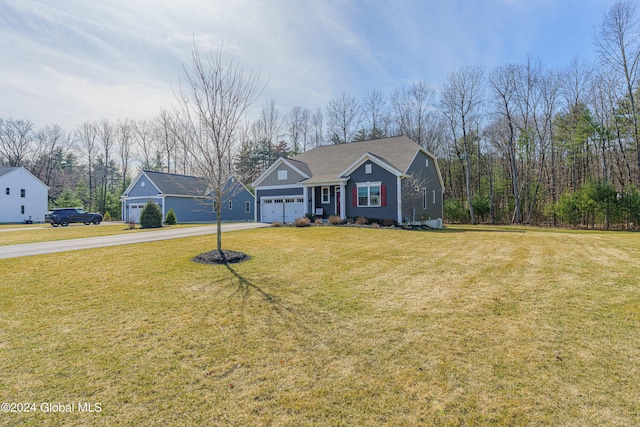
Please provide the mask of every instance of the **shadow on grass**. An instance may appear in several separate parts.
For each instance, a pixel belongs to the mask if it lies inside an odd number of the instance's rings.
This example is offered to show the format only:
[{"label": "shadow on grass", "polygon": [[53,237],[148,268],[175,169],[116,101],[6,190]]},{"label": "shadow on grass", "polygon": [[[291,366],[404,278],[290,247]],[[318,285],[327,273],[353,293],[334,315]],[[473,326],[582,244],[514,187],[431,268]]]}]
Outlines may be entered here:
[{"label": "shadow on grass", "polygon": [[237,280],[237,289],[230,295],[230,299],[236,296],[241,296],[241,302],[240,306],[242,322],[241,328],[246,330],[246,325],[245,316],[247,304],[252,293],[257,293],[260,297],[282,321],[287,327],[295,326],[300,328],[304,331],[308,331],[311,329],[307,325],[306,319],[304,319],[303,310],[297,310],[293,307],[289,306],[282,301],[282,299],[273,294],[269,293],[237,272],[230,264],[223,264]]},{"label": "shadow on grass", "polygon": [[457,233],[474,232],[497,233],[519,233],[523,234],[528,231],[521,228],[508,228],[512,226],[499,226],[493,225],[487,226],[455,225],[451,225],[446,228],[439,230],[432,230],[440,233]]}]

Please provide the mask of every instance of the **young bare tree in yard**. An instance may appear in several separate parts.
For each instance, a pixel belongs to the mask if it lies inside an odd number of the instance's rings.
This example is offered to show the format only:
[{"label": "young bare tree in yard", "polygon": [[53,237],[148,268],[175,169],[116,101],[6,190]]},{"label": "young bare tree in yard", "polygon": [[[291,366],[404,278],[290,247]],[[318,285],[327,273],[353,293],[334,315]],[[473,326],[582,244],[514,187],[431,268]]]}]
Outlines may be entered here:
[{"label": "young bare tree in yard", "polygon": [[200,54],[195,44],[192,51],[192,62],[190,66],[184,66],[184,77],[176,93],[177,102],[176,113],[184,130],[176,135],[187,153],[192,157],[196,173],[207,181],[208,187],[214,194],[214,206],[217,218],[217,251],[221,253],[222,249],[221,224],[221,204],[224,194],[228,189],[227,182],[231,175],[229,164],[232,153],[232,148],[243,117],[248,109],[258,98],[263,88],[260,82],[260,75],[252,72],[247,74],[232,60],[227,63],[223,62],[222,47],[215,53]]}]

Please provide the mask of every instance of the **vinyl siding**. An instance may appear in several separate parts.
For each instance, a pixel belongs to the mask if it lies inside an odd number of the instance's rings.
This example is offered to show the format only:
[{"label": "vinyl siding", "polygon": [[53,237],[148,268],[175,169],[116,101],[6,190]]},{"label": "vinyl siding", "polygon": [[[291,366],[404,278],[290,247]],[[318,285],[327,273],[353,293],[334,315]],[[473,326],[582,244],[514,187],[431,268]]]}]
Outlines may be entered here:
[{"label": "vinyl siding", "polygon": [[[287,165],[283,163],[275,170],[266,177],[260,184],[260,186],[265,186],[288,185],[295,184],[305,179],[303,176],[295,171]],[[278,172],[283,170],[287,170],[287,180],[278,180]]]},{"label": "vinyl siding", "polygon": [[[409,168],[407,174],[412,175],[419,178],[421,188],[426,187],[427,191],[427,209],[423,208],[422,198],[418,201],[411,201],[403,196],[403,206],[402,213],[403,221],[407,219],[411,221],[413,217],[413,209],[416,208],[415,217],[416,221],[441,218],[443,217],[442,190],[436,170],[436,161],[432,158],[420,151]],[[436,203],[433,203],[433,191],[435,191],[435,199]],[[430,165],[426,166],[427,158]]]},{"label": "vinyl siding", "polygon": [[[350,174],[350,179],[346,186],[346,216],[352,218],[361,217],[370,217],[384,219],[397,219],[397,179],[395,175],[375,164],[369,161],[367,161]],[[386,186],[386,206],[376,207],[353,207],[353,189],[359,183],[364,183],[366,182],[380,182]],[[372,173],[366,175],[365,170],[367,164],[372,164]]]}]

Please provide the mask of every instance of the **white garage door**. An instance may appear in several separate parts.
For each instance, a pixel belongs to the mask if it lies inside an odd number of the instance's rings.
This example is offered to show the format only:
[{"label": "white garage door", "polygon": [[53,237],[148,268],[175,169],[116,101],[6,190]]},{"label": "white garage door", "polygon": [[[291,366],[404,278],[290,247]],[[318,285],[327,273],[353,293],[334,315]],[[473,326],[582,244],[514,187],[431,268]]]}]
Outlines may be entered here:
[{"label": "white garage door", "polygon": [[297,218],[304,216],[304,198],[297,196],[287,196],[289,197],[275,198],[261,198],[261,222],[271,223],[272,222],[282,222],[287,223],[292,222]]},{"label": "white garage door", "polygon": [[129,210],[128,215],[129,221],[133,221],[137,223],[139,223],[139,217],[141,212],[145,205],[143,204],[133,204],[129,205]]}]

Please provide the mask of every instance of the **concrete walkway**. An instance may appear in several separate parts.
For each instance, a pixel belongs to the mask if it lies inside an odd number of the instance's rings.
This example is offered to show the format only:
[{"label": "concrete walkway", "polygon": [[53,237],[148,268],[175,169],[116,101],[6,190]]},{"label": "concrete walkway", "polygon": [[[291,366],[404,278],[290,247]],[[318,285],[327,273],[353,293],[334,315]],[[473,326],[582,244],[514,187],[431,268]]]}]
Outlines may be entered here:
[{"label": "concrete walkway", "polygon": [[[0,259],[12,258],[68,251],[139,243],[211,234],[216,234],[216,225],[213,226],[205,226],[199,227],[151,231],[126,235],[124,234],[46,242],[4,246],[0,246]],[[270,224],[257,223],[228,223],[222,225],[222,231],[224,232],[266,227],[270,226]]]}]

